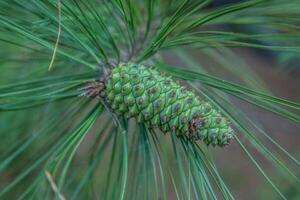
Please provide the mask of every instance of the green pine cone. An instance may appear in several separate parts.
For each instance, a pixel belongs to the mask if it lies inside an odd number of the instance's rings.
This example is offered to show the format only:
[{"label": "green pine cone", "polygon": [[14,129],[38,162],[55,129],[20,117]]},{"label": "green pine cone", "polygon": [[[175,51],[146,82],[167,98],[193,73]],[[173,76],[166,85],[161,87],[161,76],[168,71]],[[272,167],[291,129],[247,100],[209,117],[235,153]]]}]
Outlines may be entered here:
[{"label": "green pine cone", "polygon": [[211,103],[200,101],[198,96],[179,85],[170,78],[162,75],[157,71],[139,64],[128,63],[126,64],[121,64],[113,69],[106,85],[106,92],[107,100],[113,110],[118,114],[123,115],[127,118],[135,117],[139,122],[144,123],[149,127],[159,127],[161,131],[165,133],[170,132],[174,132],[179,136],[185,136],[192,140],[202,139],[207,144],[223,146],[227,145],[233,137],[233,129],[230,127],[227,119],[221,116],[219,112],[212,108]]}]

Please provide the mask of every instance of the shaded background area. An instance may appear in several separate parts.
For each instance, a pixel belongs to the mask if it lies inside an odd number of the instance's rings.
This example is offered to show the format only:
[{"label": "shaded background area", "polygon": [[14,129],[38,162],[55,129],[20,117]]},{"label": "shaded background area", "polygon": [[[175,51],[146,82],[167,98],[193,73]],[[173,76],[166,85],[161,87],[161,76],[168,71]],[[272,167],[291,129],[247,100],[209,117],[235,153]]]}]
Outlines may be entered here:
[{"label": "shaded background area", "polygon": [[[219,169],[224,172],[225,181],[227,179],[235,193],[237,194],[237,199],[272,199],[276,198],[272,194],[268,192],[270,188],[267,187],[265,180],[258,178],[258,172],[244,155],[233,143],[232,148],[228,150],[228,154],[224,152],[219,151],[216,160],[220,164]],[[245,59],[245,60],[263,81],[268,89],[276,96],[293,100],[300,100],[300,94],[299,90],[300,86],[300,75],[299,66],[289,74],[282,72],[273,60],[277,58],[275,54],[271,56],[266,52],[261,51],[237,50],[239,55]],[[271,113],[249,104],[233,99],[236,105],[245,113],[276,141],[282,145],[285,149],[297,158],[300,159],[300,148],[299,144],[300,138],[300,126],[292,123]],[[249,147],[259,161],[262,166],[266,167],[267,173],[270,173],[271,177],[276,177],[276,169],[274,169],[272,165],[268,164],[265,158],[256,153],[256,149]],[[289,186],[287,186],[285,182],[279,180],[280,186],[290,199],[299,199],[299,193]],[[295,187],[298,185],[296,182]],[[259,190],[253,189],[254,187]]]}]

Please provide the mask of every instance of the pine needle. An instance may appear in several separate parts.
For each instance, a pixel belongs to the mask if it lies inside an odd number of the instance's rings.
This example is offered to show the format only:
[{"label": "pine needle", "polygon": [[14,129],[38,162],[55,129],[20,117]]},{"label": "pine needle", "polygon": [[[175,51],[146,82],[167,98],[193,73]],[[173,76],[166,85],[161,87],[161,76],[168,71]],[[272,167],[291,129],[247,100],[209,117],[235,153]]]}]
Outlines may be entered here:
[{"label": "pine needle", "polygon": [[57,194],[60,200],[66,200],[66,199],[60,192],[57,186],[52,177],[52,176],[49,171],[48,172],[46,169],[45,174],[50,184],[52,189],[55,193],[56,194]]},{"label": "pine needle", "polygon": [[49,65],[48,70],[49,71],[51,70],[55,60],[56,54],[58,47],[60,39],[61,31],[61,4],[60,0],[57,0],[58,12],[58,30],[55,46],[52,57],[51,61]]}]

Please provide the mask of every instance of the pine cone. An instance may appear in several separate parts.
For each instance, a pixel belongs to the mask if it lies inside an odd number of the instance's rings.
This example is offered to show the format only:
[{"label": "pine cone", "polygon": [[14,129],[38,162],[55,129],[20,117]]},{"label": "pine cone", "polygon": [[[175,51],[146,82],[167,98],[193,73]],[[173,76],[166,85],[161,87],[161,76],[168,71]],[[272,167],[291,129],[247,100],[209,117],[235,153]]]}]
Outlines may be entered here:
[{"label": "pine cone", "polygon": [[184,136],[192,140],[197,140],[201,139],[207,144],[223,146],[228,145],[233,136],[233,130],[229,125],[228,120],[212,107],[210,103],[202,101],[192,92],[179,85],[170,78],[162,75],[156,70],[144,66],[139,64],[128,63],[126,64],[121,64],[113,69],[106,86],[106,90],[107,100],[113,110],[119,115],[123,115],[127,118],[136,117],[139,123],[144,123],[149,127],[159,127],[161,131],[165,133],[169,132],[173,132],[180,136]]}]

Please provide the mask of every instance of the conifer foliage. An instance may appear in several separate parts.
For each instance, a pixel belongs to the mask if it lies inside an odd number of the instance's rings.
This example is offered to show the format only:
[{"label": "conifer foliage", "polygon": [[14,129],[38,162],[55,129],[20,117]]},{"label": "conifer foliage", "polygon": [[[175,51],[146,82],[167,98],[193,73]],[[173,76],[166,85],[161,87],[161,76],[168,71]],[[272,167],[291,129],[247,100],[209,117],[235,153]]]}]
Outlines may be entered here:
[{"label": "conifer foliage", "polygon": [[[300,0],[256,0],[234,1],[208,0],[0,0],[0,199],[108,199],[204,199],[300,199],[300,169],[298,137],[300,121],[300,103],[292,87],[297,85],[298,77],[292,81],[299,72],[300,48]],[[268,80],[258,72],[262,69],[267,69],[264,75],[275,74],[285,91],[290,96],[282,96],[278,87],[272,88],[273,80]],[[290,82],[281,84],[281,78]]]}]

